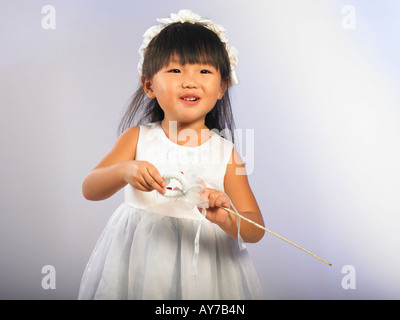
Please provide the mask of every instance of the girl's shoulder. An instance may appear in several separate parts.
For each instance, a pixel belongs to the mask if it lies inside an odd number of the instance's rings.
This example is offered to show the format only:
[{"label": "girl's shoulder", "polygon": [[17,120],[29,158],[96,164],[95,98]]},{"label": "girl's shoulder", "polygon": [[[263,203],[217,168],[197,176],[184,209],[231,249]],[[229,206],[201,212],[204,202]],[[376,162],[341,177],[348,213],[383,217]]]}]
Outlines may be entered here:
[{"label": "girl's shoulder", "polygon": [[117,142],[119,141],[124,145],[128,144],[132,146],[136,149],[137,144],[139,139],[139,136],[143,130],[144,135],[146,133],[145,132],[154,128],[156,124],[157,123],[147,123],[149,124],[144,124],[130,127],[123,132],[122,133],[119,137]]},{"label": "girl's shoulder", "polygon": [[130,127],[123,132],[122,133],[119,137],[119,139],[127,139],[131,140],[133,138],[138,138],[139,136],[140,130],[140,126],[133,126],[131,127]]},{"label": "girl's shoulder", "polygon": [[132,126],[121,133],[121,134],[118,138],[113,148],[113,150],[119,152],[117,153],[122,153],[122,150],[124,150],[123,153],[127,153],[134,156],[139,137],[140,130],[140,126]]}]

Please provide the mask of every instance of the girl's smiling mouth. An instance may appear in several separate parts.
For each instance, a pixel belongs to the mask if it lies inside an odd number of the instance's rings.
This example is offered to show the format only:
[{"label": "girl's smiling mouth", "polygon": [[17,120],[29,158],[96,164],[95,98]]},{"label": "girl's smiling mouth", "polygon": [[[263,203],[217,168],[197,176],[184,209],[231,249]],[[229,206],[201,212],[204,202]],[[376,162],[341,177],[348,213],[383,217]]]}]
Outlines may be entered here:
[{"label": "girl's smiling mouth", "polygon": [[200,101],[200,97],[199,97],[195,95],[189,95],[189,94],[180,97],[180,100],[187,104],[192,105],[196,104]]}]

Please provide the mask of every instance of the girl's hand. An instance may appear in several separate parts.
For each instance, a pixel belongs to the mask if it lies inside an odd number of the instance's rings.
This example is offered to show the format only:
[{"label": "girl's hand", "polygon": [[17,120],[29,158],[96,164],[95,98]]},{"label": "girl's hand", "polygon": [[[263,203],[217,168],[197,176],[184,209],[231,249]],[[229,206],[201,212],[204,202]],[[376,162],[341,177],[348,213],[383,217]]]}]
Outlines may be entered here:
[{"label": "girl's hand", "polygon": [[230,208],[230,201],[227,195],[220,191],[214,189],[208,188],[204,188],[203,195],[208,199],[209,203],[209,207],[206,212],[206,218],[210,221],[217,224],[217,225],[222,226],[226,223],[229,217],[229,213],[225,210],[219,207],[221,206],[225,207]]},{"label": "girl's hand", "polygon": [[164,180],[155,166],[149,162],[144,161],[132,160],[129,164],[125,173],[125,181],[131,185],[136,189],[143,191],[148,192],[155,190],[163,194],[167,191],[164,188],[166,184]]}]

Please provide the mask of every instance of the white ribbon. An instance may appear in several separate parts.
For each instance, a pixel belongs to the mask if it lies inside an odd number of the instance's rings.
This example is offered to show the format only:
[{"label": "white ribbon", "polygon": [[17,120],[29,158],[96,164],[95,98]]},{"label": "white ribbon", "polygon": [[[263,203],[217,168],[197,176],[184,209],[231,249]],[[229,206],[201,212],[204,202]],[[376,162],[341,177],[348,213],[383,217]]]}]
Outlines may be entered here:
[{"label": "white ribbon", "polygon": [[206,218],[206,209],[204,206],[202,209],[202,216],[205,218],[199,222],[199,226],[198,226],[194,242],[194,251],[192,263],[192,273],[193,275],[197,275],[197,269],[199,253],[199,247],[200,235],[202,223]]},{"label": "white ribbon", "polygon": [[[174,171],[169,171],[163,174],[163,177],[167,185],[166,187],[167,192],[163,195],[170,198],[181,199],[186,203],[196,207],[201,208],[201,212],[202,218],[199,223],[194,242],[194,252],[192,262],[192,274],[197,275],[197,269],[199,253],[199,246],[201,229],[203,221],[206,219],[206,208],[208,208],[208,198],[206,201],[201,195],[203,191],[203,186],[198,182],[199,178],[191,176],[189,181],[182,172]],[[238,232],[237,239],[240,251],[246,248],[246,247],[240,233],[240,223],[241,219],[238,215],[237,224]],[[176,190],[171,190],[167,189],[168,185],[172,179],[176,180],[181,184],[181,188],[177,188]],[[229,200],[232,208],[237,212],[230,199]]]}]

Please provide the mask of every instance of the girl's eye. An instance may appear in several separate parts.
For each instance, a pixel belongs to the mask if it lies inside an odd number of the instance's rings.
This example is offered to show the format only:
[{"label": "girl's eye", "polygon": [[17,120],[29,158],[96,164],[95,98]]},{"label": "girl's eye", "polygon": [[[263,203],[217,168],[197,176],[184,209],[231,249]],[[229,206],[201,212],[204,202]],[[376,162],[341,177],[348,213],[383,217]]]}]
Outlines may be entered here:
[{"label": "girl's eye", "polygon": [[208,74],[212,72],[206,69],[203,70],[201,70],[202,75],[203,74]]},{"label": "girl's eye", "polygon": [[172,69],[168,72],[173,73],[180,73],[180,70],[178,69]]}]

